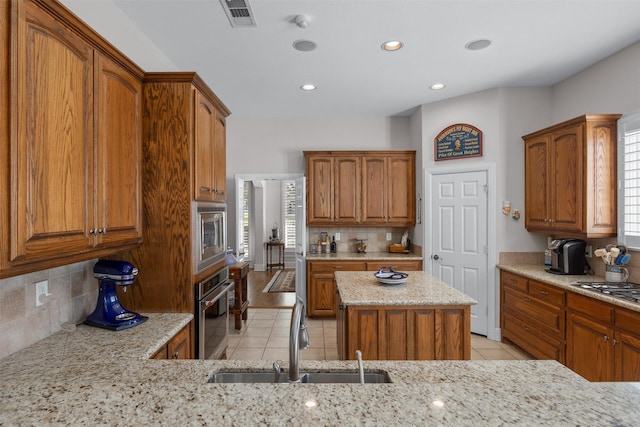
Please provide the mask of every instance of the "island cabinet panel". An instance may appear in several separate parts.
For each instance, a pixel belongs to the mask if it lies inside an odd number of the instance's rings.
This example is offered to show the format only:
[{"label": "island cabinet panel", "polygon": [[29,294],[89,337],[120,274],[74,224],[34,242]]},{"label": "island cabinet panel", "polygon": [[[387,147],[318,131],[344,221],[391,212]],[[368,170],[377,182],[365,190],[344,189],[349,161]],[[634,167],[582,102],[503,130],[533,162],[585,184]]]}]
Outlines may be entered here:
[{"label": "island cabinet panel", "polygon": [[415,151],[305,151],[307,187],[307,224],[326,226],[356,225],[379,226],[415,226]]},{"label": "island cabinet panel", "polygon": [[352,306],[341,304],[337,310],[345,312],[338,315],[338,345],[340,358],[344,360],[355,359],[355,350],[361,350],[364,359],[371,360],[468,360],[470,356],[470,307],[432,307],[428,308],[411,306]]},{"label": "island cabinet panel", "polygon": [[581,116],[525,136],[525,226],[529,231],[555,235],[589,238],[615,236],[617,232],[616,151],[618,114],[597,114]]},{"label": "island cabinet panel", "polygon": [[535,357],[542,359],[553,359],[565,363],[565,332],[566,312],[565,308],[566,292],[558,288],[506,272],[501,272],[501,324],[502,336],[506,340],[514,343]]},{"label": "island cabinet panel", "polygon": [[8,85],[11,103],[9,127],[14,130],[9,136],[8,150],[2,154],[9,181],[3,181],[11,191],[3,193],[6,219],[0,226],[3,247],[7,248],[0,260],[0,278],[107,255],[124,248],[139,245],[142,239],[141,162],[141,142],[142,71],[59,3],[33,0],[10,2],[11,18],[11,41],[7,50],[11,75]]},{"label": "island cabinet panel", "polygon": [[400,261],[393,259],[395,260],[379,261],[368,261],[366,264],[366,271],[378,271],[382,267],[390,267],[396,271],[421,271],[423,268],[423,261],[421,260]]},{"label": "island cabinet panel", "polygon": [[568,301],[567,340],[567,366],[590,381],[640,381],[640,314],[611,304],[581,295],[570,294]]}]

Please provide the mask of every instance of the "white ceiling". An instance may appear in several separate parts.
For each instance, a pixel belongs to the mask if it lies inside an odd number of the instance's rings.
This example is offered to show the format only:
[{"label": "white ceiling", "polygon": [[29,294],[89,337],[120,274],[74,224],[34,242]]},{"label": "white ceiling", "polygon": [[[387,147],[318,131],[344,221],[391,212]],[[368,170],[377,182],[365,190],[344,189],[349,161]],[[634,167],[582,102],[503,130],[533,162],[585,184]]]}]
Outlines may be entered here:
[{"label": "white ceiling", "polygon": [[[552,85],[640,40],[640,1],[600,0],[585,1],[515,0],[499,1],[461,0],[248,0],[257,24],[257,28],[232,28],[219,0],[61,0],[72,10],[147,71],[197,71],[236,116],[389,116],[406,114],[422,104],[496,87]],[[464,47],[467,42],[482,38],[492,39],[492,45],[483,51],[467,51]],[[318,47],[312,53],[293,50],[292,43],[300,38],[314,41]],[[380,44],[389,39],[401,39],[405,45],[401,51],[384,52]],[[311,21],[305,30],[290,21],[297,14],[309,15]],[[319,88],[312,92],[303,92],[298,87],[305,83],[314,83]],[[448,86],[442,91],[429,90],[429,85],[441,81]]]}]

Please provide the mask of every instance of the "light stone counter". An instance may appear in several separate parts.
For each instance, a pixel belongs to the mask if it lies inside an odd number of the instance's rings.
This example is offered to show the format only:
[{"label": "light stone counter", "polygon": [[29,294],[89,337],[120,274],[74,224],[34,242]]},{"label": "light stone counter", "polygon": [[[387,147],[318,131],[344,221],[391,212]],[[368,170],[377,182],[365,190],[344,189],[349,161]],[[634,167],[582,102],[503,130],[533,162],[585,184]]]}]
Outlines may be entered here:
[{"label": "light stone counter", "polygon": [[337,260],[374,261],[419,261],[423,260],[423,257],[412,253],[398,253],[378,252],[366,253],[344,252],[337,253],[317,253],[315,254],[307,253],[306,258],[307,260],[316,261],[320,261],[324,260],[328,261]]},{"label": "light stone counter", "polygon": [[[394,425],[444,425],[471,426],[526,425],[530,426],[589,425],[633,426],[640,422],[640,389],[632,384],[599,384],[589,383],[555,361],[493,361],[365,362],[365,370],[387,371],[393,384],[317,384],[211,384],[206,381],[216,371],[234,369],[271,371],[271,361],[199,361],[145,360],[191,319],[190,315],[168,314],[152,314],[146,323],[126,331],[112,332],[84,326],[58,333],[0,361],[0,425],[90,425],[237,426]],[[356,370],[354,361],[303,361],[300,366],[303,372],[318,370]]]},{"label": "light stone counter", "polygon": [[476,305],[477,301],[427,273],[422,271],[415,271],[407,272],[408,277],[405,283],[397,285],[383,285],[375,277],[373,272],[343,272],[335,271],[336,284],[343,303],[347,305],[421,305],[426,306],[461,305]]},{"label": "light stone counter", "polygon": [[604,294],[583,289],[572,285],[578,282],[604,282],[605,278],[600,276],[586,275],[558,275],[546,272],[543,265],[520,264],[512,265],[501,265],[497,267],[502,270],[516,274],[535,280],[559,287],[560,288],[613,304],[619,306],[627,308],[631,310],[640,312],[640,304],[618,299]]}]

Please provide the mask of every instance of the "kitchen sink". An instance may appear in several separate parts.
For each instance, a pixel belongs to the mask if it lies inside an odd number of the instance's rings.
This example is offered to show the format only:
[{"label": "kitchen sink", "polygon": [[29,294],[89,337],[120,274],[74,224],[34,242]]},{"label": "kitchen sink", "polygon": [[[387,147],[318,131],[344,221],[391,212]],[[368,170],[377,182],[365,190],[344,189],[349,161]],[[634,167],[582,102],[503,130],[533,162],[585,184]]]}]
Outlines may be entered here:
[{"label": "kitchen sink", "polygon": [[[251,371],[222,371],[213,374],[208,381],[210,383],[273,383],[275,378],[275,373],[264,371],[259,372]],[[324,383],[360,383],[360,377],[358,372],[332,371],[334,372],[311,372],[300,374],[301,383],[313,384]],[[383,372],[364,372],[364,379],[365,383],[392,383],[387,373]],[[282,372],[279,376],[278,383],[289,383],[287,372]]]}]

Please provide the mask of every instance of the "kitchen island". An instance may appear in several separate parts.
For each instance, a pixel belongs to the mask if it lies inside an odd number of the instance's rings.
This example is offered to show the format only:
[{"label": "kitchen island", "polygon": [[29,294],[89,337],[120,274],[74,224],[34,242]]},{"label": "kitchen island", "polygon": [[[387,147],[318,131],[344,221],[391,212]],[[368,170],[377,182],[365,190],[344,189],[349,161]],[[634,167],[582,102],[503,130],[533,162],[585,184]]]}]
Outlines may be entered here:
[{"label": "kitchen island", "polygon": [[337,320],[338,352],[341,359],[354,359],[356,350],[361,350],[363,359],[374,360],[470,360],[471,337],[470,332],[470,306],[476,304],[475,300],[423,271],[410,271],[404,284],[381,284],[372,272],[336,272],[337,296]]},{"label": "kitchen island", "polygon": [[[123,425],[248,426],[259,425],[288,426],[343,425],[532,425],[601,425],[634,426],[640,419],[640,388],[633,384],[590,383],[557,362],[549,361],[364,361],[365,371],[386,372],[393,383],[379,384],[213,384],[207,380],[214,373],[227,370],[271,371],[272,361],[146,360],[191,319],[186,314],[149,314],[149,321],[128,331],[112,332],[84,326],[57,333],[0,361],[0,425]],[[356,368],[354,361],[303,361],[300,369],[305,372],[322,370],[355,372]]]}]

